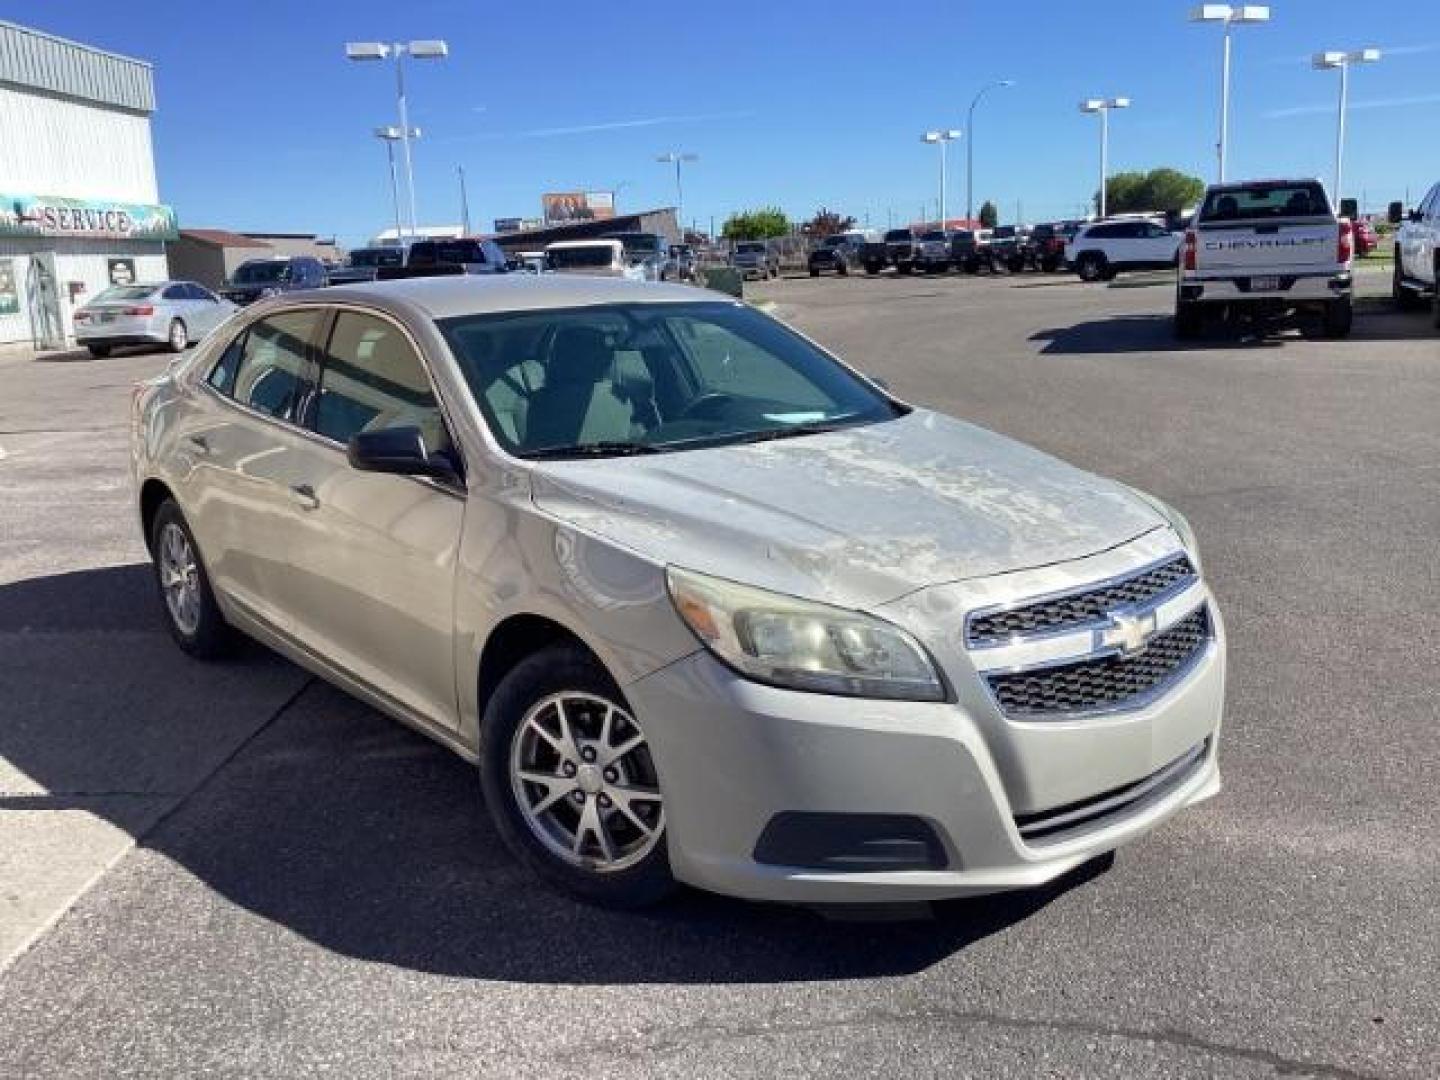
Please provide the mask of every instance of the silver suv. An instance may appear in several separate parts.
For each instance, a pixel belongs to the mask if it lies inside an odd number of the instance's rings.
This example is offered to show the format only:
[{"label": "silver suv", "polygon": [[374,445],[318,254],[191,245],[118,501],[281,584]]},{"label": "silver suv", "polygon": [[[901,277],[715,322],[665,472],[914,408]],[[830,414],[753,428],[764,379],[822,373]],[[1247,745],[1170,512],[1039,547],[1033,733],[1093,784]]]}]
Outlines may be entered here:
[{"label": "silver suv", "polygon": [[765,241],[743,241],[736,244],[732,256],[732,265],[748,278],[752,274],[765,278],[776,278],[779,273],[779,257]]},{"label": "silver suv", "polygon": [[235,630],[251,635],[478,764],[483,792],[503,842],[542,878],[600,903],[654,902],[680,882],[740,896],[799,902],[908,901],[1035,886],[1137,837],[1220,788],[1217,758],[1225,666],[1223,627],[1185,520],[1163,504],[969,424],[902,403],[801,335],[747,305],[690,287],[577,276],[422,278],[274,298],[243,312],[173,369],[137,389],[132,429],[137,506],[173,639],[194,656],[218,656]]}]

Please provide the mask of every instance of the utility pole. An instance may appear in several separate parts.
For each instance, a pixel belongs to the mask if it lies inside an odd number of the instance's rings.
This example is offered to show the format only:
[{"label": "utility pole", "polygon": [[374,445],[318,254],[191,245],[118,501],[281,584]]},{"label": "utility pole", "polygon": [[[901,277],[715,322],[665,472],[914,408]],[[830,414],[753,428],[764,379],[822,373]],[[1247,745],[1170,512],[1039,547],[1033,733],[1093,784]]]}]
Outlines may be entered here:
[{"label": "utility pole", "polygon": [[471,234],[471,226],[465,175],[463,166],[457,166],[461,201],[462,233],[467,236]]}]

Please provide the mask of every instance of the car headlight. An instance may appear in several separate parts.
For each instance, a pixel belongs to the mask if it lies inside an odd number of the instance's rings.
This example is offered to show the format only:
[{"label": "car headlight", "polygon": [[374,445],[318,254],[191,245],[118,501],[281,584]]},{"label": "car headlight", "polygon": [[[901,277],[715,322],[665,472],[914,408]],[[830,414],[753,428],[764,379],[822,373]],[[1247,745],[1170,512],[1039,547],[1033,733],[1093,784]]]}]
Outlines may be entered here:
[{"label": "car headlight", "polygon": [[672,567],[666,570],[670,594],[679,615],[709,651],[741,674],[758,681],[804,691],[897,700],[940,701],[946,697],[944,685],[923,646],[902,628],[865,614],[791,597]]},{"label": "car headlight", "polygon": [[1186,518],[1177,509],[1161,500],[1137,489],[1130,489],[1163,517],[1179,537],[1197,572],[1203,574],[1203,570],[1196,537],[1192,527]]}]

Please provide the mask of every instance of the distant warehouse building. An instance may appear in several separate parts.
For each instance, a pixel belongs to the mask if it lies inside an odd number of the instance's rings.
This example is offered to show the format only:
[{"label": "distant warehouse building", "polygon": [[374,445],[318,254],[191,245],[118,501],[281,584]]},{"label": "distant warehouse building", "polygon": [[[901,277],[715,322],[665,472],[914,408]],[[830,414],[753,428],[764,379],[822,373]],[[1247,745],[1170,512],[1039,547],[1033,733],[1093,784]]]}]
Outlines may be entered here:
[{"label": "distant warehouse building", "polygon": [[112,284],[167,278],[166,242],[177,236],[173,209],[159,204],[150,122],[155,106],[152,72],[148,64],[0,20],[0,344],[21,342],[43,347],[61,347],[70,335],[72,309]]},{"label": "distant warehouse building", "polygon": [[621,214],[606,218],[569,222],[520,231],[496,233],[492,238],[510,254],[522,251],[540,250],[551,242],[600,238],[614,233],[635,232],[659,234],[670,244],[680,243],[680,233],[674,208],[658,208],[629,214]]}]

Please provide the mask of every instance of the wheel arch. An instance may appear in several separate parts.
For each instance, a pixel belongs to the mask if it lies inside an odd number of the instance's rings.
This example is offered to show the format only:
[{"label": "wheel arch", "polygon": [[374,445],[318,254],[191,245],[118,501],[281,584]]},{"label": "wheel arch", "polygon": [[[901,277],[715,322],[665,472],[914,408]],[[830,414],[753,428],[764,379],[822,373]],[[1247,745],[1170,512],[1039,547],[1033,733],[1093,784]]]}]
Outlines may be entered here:
[{"label": "wheel arch", "polygon": [[481,651],[477,671],[477,703],[482,717],[488,700],[505,676],[525,658],[550,645],[569,644],[585,651],[614,679],[604,661],[584,639],[554,619],[534,613],[517,613],[507,617],[497,624],[486,638]]},{"label": "wheel arch", "polygon": [[165,501],[174,498],[173,491],[162,481],[153,477],[143,482],[140,491],[140,516],[144,540],[147,550],[153,555],[152,539],[153,527],[156,514]]}]

